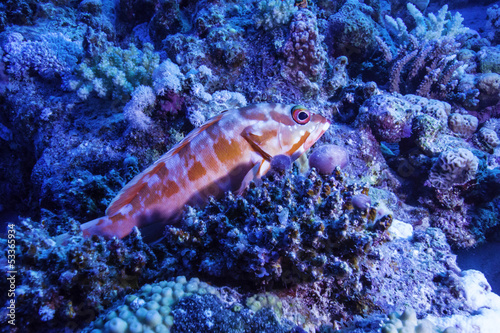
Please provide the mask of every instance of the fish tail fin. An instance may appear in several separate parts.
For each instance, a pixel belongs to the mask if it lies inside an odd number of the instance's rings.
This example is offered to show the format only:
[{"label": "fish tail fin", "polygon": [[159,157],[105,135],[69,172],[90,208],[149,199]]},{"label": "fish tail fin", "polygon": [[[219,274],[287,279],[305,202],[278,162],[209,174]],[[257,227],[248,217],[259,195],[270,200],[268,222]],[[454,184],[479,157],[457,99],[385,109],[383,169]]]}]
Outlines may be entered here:
[{"label": "fish tail fin", "polygon": [[54,239],[57,245],[67,245],[71,236],[69,233],[63,233],[63,234],[56,236]]},{"label": "fish tail fin", "polygon": [[80,226],[84,237],[90,237],[94,235],[102,236],[106,238],[111,238],[115,236],[119,238],[123,238],[131,232],[133,225],[128,225],[131,223],[126,223],[127,221],[107,216],[105,216],[89,221],[85,223]]}]

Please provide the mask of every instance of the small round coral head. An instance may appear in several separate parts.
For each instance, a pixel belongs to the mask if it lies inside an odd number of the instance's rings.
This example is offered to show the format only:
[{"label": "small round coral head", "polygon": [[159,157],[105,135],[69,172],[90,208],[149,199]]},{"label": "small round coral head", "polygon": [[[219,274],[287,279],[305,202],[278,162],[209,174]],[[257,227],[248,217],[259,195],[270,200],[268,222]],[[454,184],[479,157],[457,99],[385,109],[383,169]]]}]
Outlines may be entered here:
[{"label": "small round coral head", "polygon": [[332,174],[337,166],[338,166],[342,169],[346,167],[349,161],[348,151],[344,148],[339,146],[330,144],[326,144],[316,148],[309,157],[309,166],[316,168],[317,171],[322,174]]}]

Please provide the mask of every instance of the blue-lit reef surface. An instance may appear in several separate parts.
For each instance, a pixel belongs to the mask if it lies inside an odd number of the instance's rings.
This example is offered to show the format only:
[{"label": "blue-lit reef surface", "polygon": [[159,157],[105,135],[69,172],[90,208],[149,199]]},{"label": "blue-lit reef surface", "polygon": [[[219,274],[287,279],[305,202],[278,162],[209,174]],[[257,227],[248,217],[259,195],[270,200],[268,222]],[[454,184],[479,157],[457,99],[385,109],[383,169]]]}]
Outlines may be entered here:
[{"label": "blue-lit reef surface", "polygon": [[[303,0],[218,0],[51,0],[5,0],[0,5],[0,213],[2,217],[0,320],[2,332],[404,332],[497,332],[500,325],[500,301],[481,271],[460,269],[455,252],[500,242],[500,6],[489,0],[444,2],[440,0]],[[299,104],[331,120],[331,125],[300,165],[280,156],[262,181],[252,182],[241,195],[229,193],[198,208],[186,207],[179,222],[165,227],[163,240],[148,245],[137,228],[125,239],[84,238],[78,226],[100,216],[123,186],[189,133],[223,111],[262,102]],[[8,224],[15,224],[15,298],[9,297],[10,277]],[[15,300],[15,326],[9,323],[11,299]]]}]

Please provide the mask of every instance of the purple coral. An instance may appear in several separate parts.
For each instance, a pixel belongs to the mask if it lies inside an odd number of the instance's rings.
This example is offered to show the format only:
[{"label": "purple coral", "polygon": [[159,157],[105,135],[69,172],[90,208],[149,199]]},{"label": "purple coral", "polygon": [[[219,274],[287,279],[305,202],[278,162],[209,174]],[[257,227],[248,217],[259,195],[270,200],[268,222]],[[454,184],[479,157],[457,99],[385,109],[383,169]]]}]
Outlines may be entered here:
[{"label": "purple coral", "polygon": [[304,9],[295,13],[294,18],[290,26],[291,33],[289,38],[284,47],[283,51],[287,59],[285,64],[284,73],[288,80],[298,84],[304,88],[312,88],[315,90],[320,89],[312,82],[319,81],[325,70],[326,53],[321,44],[323,38],[319,33],[317,25],[316,17],[310,10]]},{"label": "purple coral", "polygon": [[411,133],[411,121],[416,110],[408,101],[393,95],[385,94],[380,94],[372,97],[366,101],[360,109],[359,121],[367,120],[374,134],[379,141],[384,141],[393,143],[398,142],[403,138],[409,137]]},{"label": "purple coral", "polygon": [[352,197],[352,204],[355,209],[363,210],[370,207],[371,205],[371,198],[368,196],[364,194],[357,194]]},{"label": "purple coral", "polygon": [[78,59],[81,55],[82,49],[81,44],[77,42],[73,42],[62,34],[50,33],[41,36],[40,41],[24,40],[24,36],[19,33],[11,33],[7,38],[7,42],[3,47],[6,53],[3,60],[7,64],[6,69],[7,74],[19,80],[28,76],[30,70],[34,70],[42,77],[46,79],[55,79],[66,76],[76,64]]},{"label": "purple coral", "polygon": [[282,173],[290,169],[292,164],[291,158],[289,156],[285,155],[277,155],[272,158],[271,163],[271,170],[275,172]]}]

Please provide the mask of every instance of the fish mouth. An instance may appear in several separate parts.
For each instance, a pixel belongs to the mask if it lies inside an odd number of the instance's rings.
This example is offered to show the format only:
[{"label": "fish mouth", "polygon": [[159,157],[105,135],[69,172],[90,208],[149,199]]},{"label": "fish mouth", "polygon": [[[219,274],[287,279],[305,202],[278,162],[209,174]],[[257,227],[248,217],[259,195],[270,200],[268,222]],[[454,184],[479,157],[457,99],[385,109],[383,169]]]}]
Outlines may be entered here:
[{"label": "fish mouth", "polygon": [[317,124],[314,129],[306,140],[304,146],[305,146],[305,150],[309,149],[328,129],[329,128],[331,123],[324,117],[320,115],[314,114],[312,120],[313,121],[317,122]]}]

